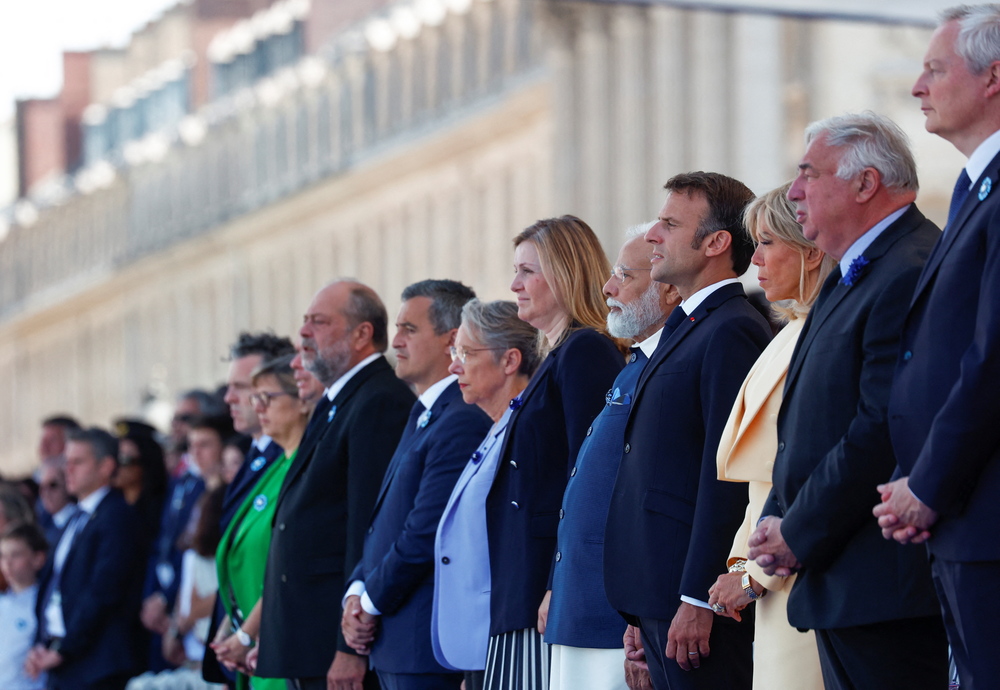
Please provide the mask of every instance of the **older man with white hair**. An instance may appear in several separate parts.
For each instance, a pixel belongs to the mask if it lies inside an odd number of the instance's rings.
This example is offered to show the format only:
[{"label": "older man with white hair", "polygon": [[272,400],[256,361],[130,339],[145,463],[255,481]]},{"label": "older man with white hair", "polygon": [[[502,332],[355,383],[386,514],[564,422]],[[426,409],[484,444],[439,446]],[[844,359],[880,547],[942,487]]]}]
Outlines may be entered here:
[{"label": "older man with white hair", "polygon": [[622,665],[624,658],[622,636],[626,624],[607,601],[604,589],[602,544],[607,512],[621,453],[625,426],[639,373],[657,345],[665,321],[681,299],[675,287],[651,280],[650,267],[653,246],[643,238],[652,223],[631,228],[604,289],[610,311],[607,317],[608,331],[614,336],[635,341],[627,363],[608,392],[605,407],[591,425],[571,473],[563,499],[551,591],[547,594],[539,613],[539,628],[546,642],[553,644],[550,690],[606,690],[626,688]]}]

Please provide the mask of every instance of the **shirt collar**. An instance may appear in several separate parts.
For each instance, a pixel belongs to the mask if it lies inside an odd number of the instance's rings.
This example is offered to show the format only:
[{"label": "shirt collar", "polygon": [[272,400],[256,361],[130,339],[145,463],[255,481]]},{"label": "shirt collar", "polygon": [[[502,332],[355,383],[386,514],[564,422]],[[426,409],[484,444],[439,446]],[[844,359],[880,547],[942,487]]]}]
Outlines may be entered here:
[{"label": "shirt collar", "polygon": [[72,503],[69,503],[54,514],[52,516],[53,523],[59,528],[61,529],[65,526],[76,510],[76,504]]},{"label": "shirt collar", "polygon": [[1000,152],[1000,130],[998,130],[980,144],[969,158],[965,167],[966,171],[970,178],[970,188],[978,179],[983,173],[988,165]]},{"label": "shirt collar", "polygon": [[702,288],[685,300],[681,302],[678,308],[682,308],[684,313],[688,315],[692,314],[704,300],[717,290],[726,285],[739,282],[738,278],[729,278],[712,284]]},{"label": "shirt collar", "polygon": [[77,505],[83,511],[90,515],[92,515],[105,496],[109,493],[110,487],[104,485],[83,499],[80,499]]},{"label": "shirt collar", "polygon": [[633,345],[633,348],[638,348],[646,355],[647,359],[651,358],[660,339],[663,329],[661,328],[640,343]]},{"label": "shirt collar", "polygon": [[418,398],[420,402],[424,405],[425,409],[430,410],[436,401],[448,386],[458,379],[456,375],[450,375],[429,386]]},{"label": "shirt collar", "polygon": [[271,443],[273,439],[269,436],[263,434],[257,438],[253,440],[252,445],[257,451],[262,453],[265,452],[268,447]]},{"label": "shirt collar", "polygon": [[884,230],[904,214],[906,210],[911,206],[908,203],[907,205],[895,211],[887,216],[877,223],[856,240],[847,250],[839,261],[839,265],[842,275],[846,276],[851,265],[855,259],[863,254]]},{"label": "shirt collar", "polygon": [[368,356],[339,378],[326,390],[326,395],[328,399],[332,401],[336,396],[340,392],[353,376],[370,363],[383,356],[382,353],[375,353]]}]

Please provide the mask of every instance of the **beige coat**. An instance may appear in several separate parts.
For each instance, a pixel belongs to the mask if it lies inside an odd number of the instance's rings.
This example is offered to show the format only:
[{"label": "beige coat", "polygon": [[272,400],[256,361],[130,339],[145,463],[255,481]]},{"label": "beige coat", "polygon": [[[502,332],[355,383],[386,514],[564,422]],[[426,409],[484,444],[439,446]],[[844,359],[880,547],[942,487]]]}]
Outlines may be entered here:
[{"label": "beige coat", "polygon": [[[777,422],[788,365],[805,319],[799,318],[787,324],[767,347],[747,375],[721,437],[717,458],[719,480],[749,482],[749,503],[745,519],[735,536],[731,555],[745,558],[748,550],[747,541],[760,516],[763,505],[771,489],[771,475],[777,448]],[[823,689],[823,685],[816,642],[812,632],[800,633],[787,622],[787,598],[796,577],[782,578],[765,575],[753,562],[747,564],[748,573],[768,590],[767,596],[755,604],[754,689],[795,688],[799,690]]]}]

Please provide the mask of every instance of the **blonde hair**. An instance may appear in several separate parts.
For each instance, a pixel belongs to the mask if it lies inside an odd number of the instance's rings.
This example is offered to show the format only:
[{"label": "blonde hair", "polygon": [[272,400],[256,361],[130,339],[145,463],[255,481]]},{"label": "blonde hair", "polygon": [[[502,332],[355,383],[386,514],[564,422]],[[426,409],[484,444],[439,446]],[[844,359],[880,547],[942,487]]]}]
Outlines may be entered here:
[{"label": "blonde hair", "polygon": [[797,251],[800,255],[800,271],[798,297],[790,306],[773,304],[772,309],[781,319],[786,321],[805,317],[818,296],[824,282],[836,263],[833,258],[824,254],[816,274],[816,280],[811,286],[807,285],[808,275],[806,271],[805,256],[809,250],[816,248],[815,244],[804,237],[801,226],[795,221],[796,213],[794,204],[786,198],[792,182],[789,182],[764,194],[750,203],[745,212],[745,223],[755,242],[759,242],[759,234],[762,228],[766,228],[776,241]]},{"label": "blonde hair", "polygon": [[606,330],[607,305],[603,293],[603,286],[611,272],[611,266],[595,233],[583,220],[571,215],[565,215],[560,217],[540,220],[517,235],[513,241],[515,247],[526,241],[534,243],[539,255],[542,273],[549,285],[557,302],[569,318],[570,325],[560,336],[556,344],[560,343],[576,328],[589,327],[611,338],[623,353],[628,345],[611,337]]}]

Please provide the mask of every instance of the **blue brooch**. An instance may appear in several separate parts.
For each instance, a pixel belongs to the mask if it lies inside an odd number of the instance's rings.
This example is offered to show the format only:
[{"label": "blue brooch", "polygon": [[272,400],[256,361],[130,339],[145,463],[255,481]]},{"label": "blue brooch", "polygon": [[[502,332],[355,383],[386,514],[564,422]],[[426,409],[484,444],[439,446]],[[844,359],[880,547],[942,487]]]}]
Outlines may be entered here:
[{"label": "blue brooch", "polygon": [[250,467],[251,471],[257,472],[263,467],[266,462],[265,458],[263,456],[259,456],[251,462]]},{"label": "blue brooch", "polygon": [[985,200],[988,195],[990,194],[992,186],[992,181],[990,177],[986,177],[982,183],[979,190],[978,195],[978,199],[981,201]]},{"label": "blue brooch", "polygon": [[425,428],[430,421],[432,414],[431,410],[427,409],[421,414],[418,419],[418,428]]},{"label": "blue brooch", "polygon": [[859,278],[863,269],[870,263],[863,255],[859,255],[851,263],[846,274],[842,278],[840,283],[848,287],[853,286]]},{"label": "blue brooch", "polygon": [[483,459],[483,453],[477,450],[471,455],[471,460],[474,464],[479,462]]},{"label": "blue brooch", "polygon": [[516,411],[522,404],[522,400],[520,396],[510,399],[509,407],[512,411]]},{"label": "blue brooch", "polygon": [[328,414],[327,423],[331,422],[337,410],[337,408],[335,404],[330,410]]},{"label": "blue brooch", "polygon": [[254,509],[259,512],[263,510],[267,506],[268,502],[267,495],[261,494],[254,499],[253,504]]}]

